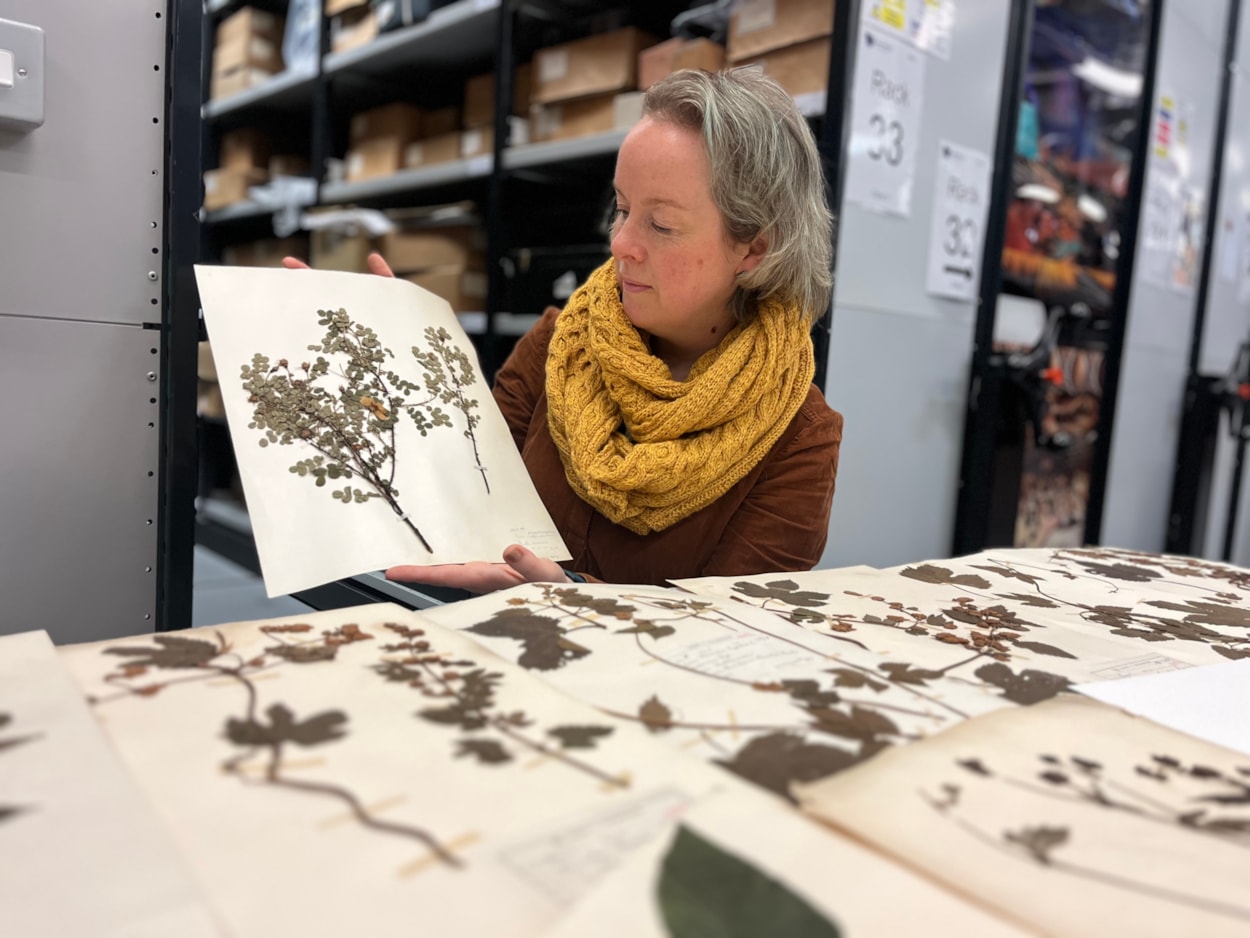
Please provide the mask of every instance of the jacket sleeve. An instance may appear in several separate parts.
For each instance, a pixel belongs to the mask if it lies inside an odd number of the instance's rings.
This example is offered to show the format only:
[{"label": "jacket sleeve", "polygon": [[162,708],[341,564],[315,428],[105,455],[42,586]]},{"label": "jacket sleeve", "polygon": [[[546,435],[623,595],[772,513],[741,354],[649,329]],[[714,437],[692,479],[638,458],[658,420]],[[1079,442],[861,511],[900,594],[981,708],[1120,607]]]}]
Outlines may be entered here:
[{"label": "jacket sleeve", "polygon": [[828,407],[816,392],[802,405],[811,419],[772,460],[735,513],[701,574],[726,576],[812,569],[821,557],[825,545],[836,476],[843,424],[842,416]]},{"label": "jacket sleeve", "polygon": [[549,306],[533,328],[518,341],[512,352],[496,374],[493,389],[493,396],[503,415],[519,452],[523,448],[536,404],[545,391],[547,350],[560,309]]}]

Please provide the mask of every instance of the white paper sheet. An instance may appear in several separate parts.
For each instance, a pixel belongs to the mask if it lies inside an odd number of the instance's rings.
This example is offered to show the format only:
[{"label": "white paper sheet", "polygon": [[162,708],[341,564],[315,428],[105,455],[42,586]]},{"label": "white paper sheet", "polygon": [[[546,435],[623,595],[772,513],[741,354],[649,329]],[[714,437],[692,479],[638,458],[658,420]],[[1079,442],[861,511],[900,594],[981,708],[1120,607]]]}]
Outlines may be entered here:
[{"label": "white paper sheet", "polygon": [[1075,689],[1083,694],[1198,738],[1250,755],[1250,658],[1181,671],[1079,685]]},{"label": "white paper sheet", "polygon": [[45,632],[30,632],[0,638],[0,934],[25,938],[164,938],[207,938],[224,934],[175,850],[173,841],[111,750]]},{"label": "white paper sheet", "polygon": [[[196,266],[197,281],[267,592],[272,597],[400,563],[452,563],[499,559],[507,545],[519,542],[556,561],[570,556],[535,491],[462,328],[446,301],[404,280],[342,272]],[[365,352],[388,349],[353,375],[346,353],[324,353],[320,347],[333,327],[318,311],[345,310],[353,331],[366,326],[373,335],[356,331],[353,342]],[[267,441],[263,429],[251,428],[261,407],[289,411],[292,402],[309,389],[324,396],[302,407],[289,432]],[[242,369],[253,367],[256,354],[266,358],[261,377],[281,380],[273,395],[246,388]],[[445,337],[440,347],[466,358],[442,360],[432,370],[415,356],[434,354],[440,346],[437,329]],[[326,360],[329,370],[318,375],[318,358]],[[319,486],[313,474],[324,469],[328,474]],[[354,476],[345,478],[339,466],[350,466]],[[397,378],[412,382],[406,394]]]}]

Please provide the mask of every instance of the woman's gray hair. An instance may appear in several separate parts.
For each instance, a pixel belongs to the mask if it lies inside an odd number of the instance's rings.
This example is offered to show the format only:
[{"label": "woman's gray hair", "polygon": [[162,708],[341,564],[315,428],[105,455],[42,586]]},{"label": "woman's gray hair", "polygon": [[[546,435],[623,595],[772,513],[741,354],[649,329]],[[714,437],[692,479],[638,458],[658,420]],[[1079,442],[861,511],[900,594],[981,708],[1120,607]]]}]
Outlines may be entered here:
[{"label": "woman's gray hair", "polygon": [[676,72],[649,87],[643,98],[643,115],[700,132],[710,164],[712,198],[726,222],[727,232],[734,242],[748,243],[762,236],[767,244],[765,256],[755,268],[742,276],[733,301],[734,314],[740,321],[749,317],[759,299],[774,297],[797,306],[811,324],[828,310],[832,286],[832,218],[825,192],[824,176],[812,132],[789,94],[758,68],[740,67],[714,72],[689,69]]}]

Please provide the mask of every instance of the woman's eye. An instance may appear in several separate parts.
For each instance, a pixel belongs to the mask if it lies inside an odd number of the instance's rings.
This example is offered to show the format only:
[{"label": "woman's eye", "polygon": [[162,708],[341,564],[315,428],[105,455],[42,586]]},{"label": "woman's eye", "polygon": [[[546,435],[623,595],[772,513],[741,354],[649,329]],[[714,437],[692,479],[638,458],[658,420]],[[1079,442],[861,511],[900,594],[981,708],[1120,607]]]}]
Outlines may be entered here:
[{"label": "woman's eye", "polygon": [[652,228],[658,233],[665,234],[669,233],[672,229],[662,226],[654,221],[653,221],[651,223]]}]

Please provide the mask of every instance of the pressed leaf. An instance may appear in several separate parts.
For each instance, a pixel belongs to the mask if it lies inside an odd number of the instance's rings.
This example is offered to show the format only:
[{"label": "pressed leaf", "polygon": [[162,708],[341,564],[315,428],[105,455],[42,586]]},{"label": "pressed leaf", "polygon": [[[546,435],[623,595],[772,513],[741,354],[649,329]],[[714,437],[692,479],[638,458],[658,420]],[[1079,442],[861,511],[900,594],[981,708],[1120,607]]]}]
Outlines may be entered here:
[{"label": "pressed leaf", "polygon": [[612,727],[589,725],[570,725],[556,727],[548,730],[548,734],[554,736],[560,741],[562,748],[569,749],[589,749],[594,748],[598,740],[607,736],[614,732]]},{"label": "pressed leaf", "polygon": [[237,745],[252,746],[265,746],[288,742],[309,746],[336,740],[346,735],[347,716],[339,710],[325,711],[302,721],[296,721],[292,713],[285,705],[278,703],[267,708],[268,723],[255,719],[228,719],[226,725],[226,737]]},{"label": "pressed leaf", "polygon": [[985,777],[992,777],[992,773],[984,764],[980,759],[974,758],[957,761],[958,766],[977,775]]},{"label": "pressed leaf", "polygon": [[1020,705],[1031,705],[1051,698],[1071,687],[1071,682],[1064,677],[1035,670],[1024,670],[1018,676],[1006,664],[996,663],[983,666],[975,672],[976,677],[1002,690],[1004,698]]},{"label": "pressed leaf", "polygon": [[668,934],[673,938],[757,938],[768,935],[789,938],[839,938],[841,932],[834,923],[784,884],[743,859],[710,842],[682,824],[663,860],[657,888],[657,899]]},{"label": "pressed leaf", "polygon": [[780,682],[782,686],[790,695],[795,702],[806,707],[827,707],[835,705],[841,701],[841,697],[836,691],[828,690],[822,690],[816,680],[806,679],[788,679]]},{"label": "pressed leaf", "polygon": [[337,651],[336,647],[315,643],[296,645],[277,645],[264,649],[267,653],[293,663],[309,663],[334,660]]},{"label": "pressed leaf", "polygon": [[1008,831],[1004,833],[1004,839],[1022,847],[1038,862],[1044,865],[1049,865],[1051,861],[1050,854],[1056,849],[1066,844],[1069,838],[1069,830],[1065,828],[1038,826],[1036,827],[1026,827],[1017,832]]},{"label": "pressed leaf", "polygon": [[1015,646],[1021,648],[1043,655],[1066,658],[1075,660],[1077,656],[1057,647],[1048,644],[1037,642],[1020,640],[1013,642]]},{"label": "pressed leaf", "polygon": [[0,805],[0,824],[10,820],[28,810],[29,809],[12,806]]},{"label": "pressed leaf", "polygon": [[503,746],[500,742],[493,740],[462,739],[457,741],[457,747],[456,757],[470,756],[485,764],[501,764],[511,761],[513,757]]},{"label": "pressed leaf", "polygon": [[30,734],[3,740],[0,740],[0,752],[17,747],[40,738],[40,734]]},{"label": "pressed leaf", "polygon": [[1036,576],[1019,571],[1007,566],[971,565],[976,569],[985,571],[1011,579],[1019,580],[1031,584],[1036,584],[1040,578]]},{"label": "pressed leaf", "polygon": [[800,590],[799,584],[791,580],[776,580],[762,585],[746,581],[733,584],[733,590],[751,598],[765,600],[774,599],[798,607],[815,608],[823,606],[830,599],[830,595],[812,591]]},{"label": "pressed leaf", "polygon": [[918,668],[906,663],[886,662],[877,667],[887,675],[889,682],[918,686],[925,686],[928,681],[940,679],[945,675],[940,671]]},{"label": "pressed leaf", "polygon": [[872,677],[861,672],[846,668],[830,669],[830,673],[835,674],[835,686],[851,689],[857,689],[863,687],[867,687],[875,692],[880,693],[888,690],[888,684],[877,680]]},{"label": "pressed leaf", "polygon": [[793,782],[813,782],[832,775],[855,764],[860,757],[850,751],[821,744],[809,743],[801,735],[785,732],[777,732],[751,739],[733,758],[718,762],[741,777],[793,801],[789,786]]},{"label": "pressed leaf", "polygon": [[523,651],[517,661],[524,668],[538,670],[553,670],[591,653],[588,649],[562,637],[565,631],[559,619],[535,613],[524,607],[513,606],[495,613],[490,620],[468,627],[467,631],[484,636],[509,638],[523,643]]},{"label": "pressed leaf", "polygon": [[632,627],[616,630],[616,634],[644,634],[656,640],[675,634],[676,629],[668,625],[657,625],[652,622],[647,622],[643,623],[639,623]]},{"label": "pressed leaf", "polygon": [[673,723],[671,710],[659,700],[658,695],[653,695],[639,707],[639,716],[647,728],[653,732],[658,732],[670,729]]},{"label": "pressed leaf", "polygon": [[156,635],[153,640],[158,647],[144,646],[125,646],[106,648],[103,653],[135,659],[130,664],[169,669],[185,669],[202,667],[220,654],[220,648],[215,644],[198,639],[192,639],[177,635]]},{"label": "pressed leaf", "polygon": [[1089,573],[1100,576],[1129,582],[1144,583],[1149,582],[1162,576],[1159,572],[1146,567],[1122,563],[1102,564],[1085,561],[1078,561],[1079,565]]},{"label": "pressed leaf", "polygon": [[931,564],[924,564],[914,567],[908,567],[901,570],[902,575],[920,581],[938,585],[948,584],[986,590],[991,589],[991,583],[983,577],[971,574],[955,575],[951,569]]},{"label": "pressed leaf", "polygon": [[843,737],[868,742],[881,735],[893,735],[898,733],[898,728],[894,722],[879,712],[854,705],[848,713],[833,709],[811,710],[811,714],[816,720],[815,728]]},{"label": "pressed leaf", "polygon": [[1228,659],[1235,660],[1250,658],[1250,649],[1236,649],[1224,646],[1216,645],[1212,645],[1212,650],[1216,653]]}]

